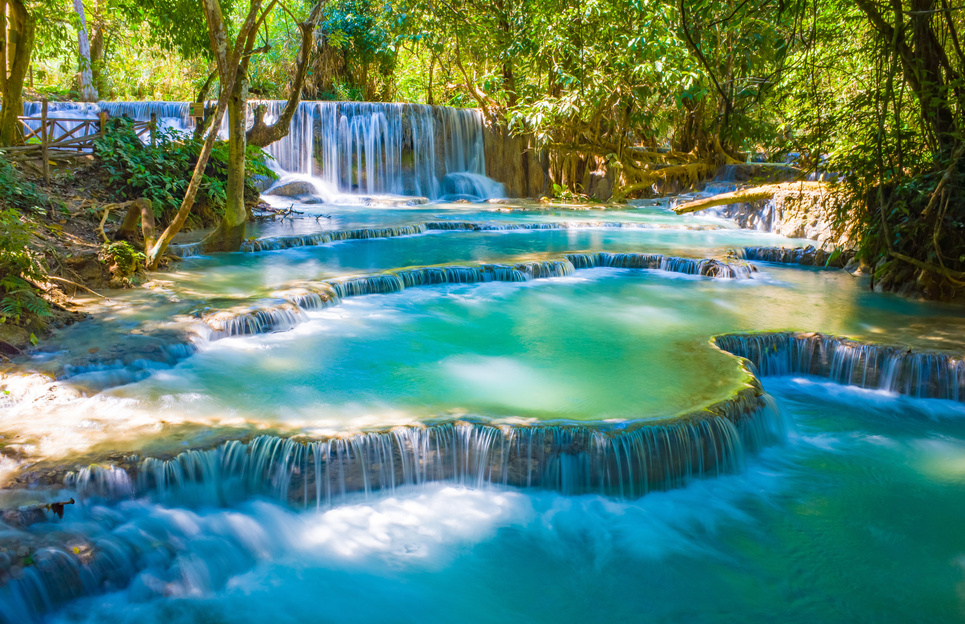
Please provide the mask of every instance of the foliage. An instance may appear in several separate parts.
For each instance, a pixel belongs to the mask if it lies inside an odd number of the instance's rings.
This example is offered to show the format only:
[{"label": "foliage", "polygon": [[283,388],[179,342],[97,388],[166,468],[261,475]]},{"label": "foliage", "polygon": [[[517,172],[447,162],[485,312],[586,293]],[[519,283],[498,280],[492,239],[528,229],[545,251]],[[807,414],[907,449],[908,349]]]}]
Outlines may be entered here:
[{"label": "foliage", "polygon": [[[947,0],[896,0],[889,5],[871,0],[588,0],[577,3],[541,0],[333,0],[327,4],[304,96],[325,99],[392,99],[481,108],[488,118],[526,136],[562,193],[581,193],[585,173],[601,167],[613,172],[621,192],[647,191],[658,172],[711,170],[718,164],[763,153],[773,159],[790,156],[806,170],[842,179],[848,196],[861,198],[838,216],[852,227],[863,260],[876,268],[876,282],[889,288],[913,282],[930,296],[950,296],[965,289],[965,202],[965,147],[965,53],[962,45],[965,11]],[[196,0],[87,0],[89,26],[108,40],[103,60],[113,92],[128,97],[185,98],[202,84],[210,69],[197,62],[210,57],[203,17]],[[157,152],[129,139],[107,149],[115,181],[129,196],[141,192],[168,212],[183,189],[197,145],[184,137],[165,136]],[[303,20],[313,2],[307,0],[273,6],[261,28],[248,73],[252,93],[269,98],[287,96],[293,72],[290,52],[300,40],[291,18]],[[75,28],[69,0],[28,1],[42,19],[34,65],[44,87],[68,93],[77,68]],[[226,149],[217,148],[201,193],[212,203],[223,202]],[[220,0],[233,33],[249,4],[238,0]]]},{"label": "foliage", "polygon": [[961,162],[965,124],[965,57],[960,44],[965,23],[963,12],[950,10],[946,1],[903,0],[885,13],[869,1],[820,0],[821,9],[808,14],[810,37],[798,52],[775,98],[786,123],[782,130],[785,149],[803,154],[801,161],[814,170],[839,172],[847,189],[860,199],[839,216],[852,226],[861,259],[874,268],[874,282],[884,289],[917,291],[934,298],[949,298],[965,289],[965,205],[960,199],[965,193],[965,178]]},{"label": "foliage", "polygon": [[[167,219],[179,208],[202,146],[202,140],[173,129],[159,129],[156,134],[156,146],[145,145],[133,128],[133,122],[125,118],[112,118],[109,122],[108,131],[95,141],[95,152],[111,186],[122,201],[144,197],[151,200],[156,218]],[[224,206],[226,198],[228,155],[227,143],[222,141],[214,145],[198,195],[216,209]],[[249,175],[275,176],[264,163],[270,156],[259,148],[249,145],[246,154],[246,170]]]},{"label": "foliage", "polygon": [[46,316],[50,314],[49,306],[30,282],[41,281],[46,278],[46,271],[38,255],[31,247],[32,234],[28,225],[24,223],[17,211],[9,208],[0,211],[0,322],[12,321],[19,324],[33,317]]},{"label": "foliage", "polygon": [[49,207],[51,200],[45,193],[38,189],[35,184],[25,179],[4,156],[0,149],[0,208],[11,207],[24,211],[42,212]]}]

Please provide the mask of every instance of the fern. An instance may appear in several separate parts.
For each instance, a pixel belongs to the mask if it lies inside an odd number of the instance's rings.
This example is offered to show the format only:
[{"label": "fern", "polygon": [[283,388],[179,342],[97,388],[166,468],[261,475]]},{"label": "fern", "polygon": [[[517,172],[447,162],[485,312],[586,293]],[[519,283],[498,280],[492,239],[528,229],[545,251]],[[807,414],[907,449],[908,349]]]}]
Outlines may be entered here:
[{"label": "fern", "polygon": [[48,302],[39,296],[31,281],[43,281],[46,277],[46,270],[41,261],[40,256],[31,246],[32,238],[31,230],[14,209],[0,210],[0,311],[1,323],[11,319],[19,323],[30,317],[41,317],[50,315],[50,308]]}]

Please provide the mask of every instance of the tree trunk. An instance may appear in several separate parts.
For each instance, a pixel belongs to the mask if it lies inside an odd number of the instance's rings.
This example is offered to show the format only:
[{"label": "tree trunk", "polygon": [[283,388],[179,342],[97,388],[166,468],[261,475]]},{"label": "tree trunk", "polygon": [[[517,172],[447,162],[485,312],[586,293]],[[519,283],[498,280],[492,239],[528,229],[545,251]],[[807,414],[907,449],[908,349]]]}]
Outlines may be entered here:
[{"label": "tree trunk", "polygon": [[301,33],[301,43],[296,62],[296,74],[291,88],[291,92],[285,108],[277,120],[270,126],[264,124],[264,107],[258,107],[254,114],[254,122],[252,126],[247,132],[247,141],[253,145],[264,147],[283,138],[289,134],[291,120],[299,105],[309,66],[309,61],[315,42],[315,33],[325,2],[320,0],[315,5],[306,21],[298,25]]},{"label": "tree trunk", "polygon": [[74,9],[79,19],[78,46],[80,69],[79,74],[79,96],[82,101],[96,101],[97,93],[93,83],[90,42],[88,36],[83,0],[73,0]]},{"label": "tree trunk", "polygon": [[252,0],[247,17],[240,27],[233,47],[229,49],[228,40],[220,5],[218,0],[202,0],[209,29],[211,48],[215,53],[215,58],[222,81],[222,92],[206,138],[180,208],[174,219],[159,237],[157,242],[146,254],[146,266],[150,269],[156,268],[164,252],[173,238],[180,230],[191,211],[224,114],[235,92],[236,83],[247,64],[242,67],[243,55],[246,50],[250,51],[253,46],[253,39],[259,24],[258,16],[261,8],[261,0]]},{"label": "tree trunk", "polygon": [[35,26],[35,19],[27,10],[23,0],[8,0],[4,3],[9,11],[8,22],[4,31],[4,45],[0,54],[0,63],[3,67],[0,73],[0,93],[3,99],[3,106],[0,112],[0,146],[10,146],[23,144],[23,136],[18,118],[23,112],[23,88],[29,65],[34,42]]},{"label": "tree trunk", "polygon": [[100,99],[107,99],[109,96],[109,89],[107,81],[107,74],[105,64],[105,50],[104,27],[102,19],[96,19],[92,26],[92,34],[90,42],[91,70],[93,79],[93,83]]},{"label": "tree trunk", "polygon": [[247,219],[244,196],[246,178],[245,159],[246,145],[246,121],[248,88],[247,80],[239,77],[235,85],[228,104],[229,148],[228,177],[226,190],[227,198],[224,214],[218,228],[203,240],[204,251],[237,251],[245,238],[245,226]]}]

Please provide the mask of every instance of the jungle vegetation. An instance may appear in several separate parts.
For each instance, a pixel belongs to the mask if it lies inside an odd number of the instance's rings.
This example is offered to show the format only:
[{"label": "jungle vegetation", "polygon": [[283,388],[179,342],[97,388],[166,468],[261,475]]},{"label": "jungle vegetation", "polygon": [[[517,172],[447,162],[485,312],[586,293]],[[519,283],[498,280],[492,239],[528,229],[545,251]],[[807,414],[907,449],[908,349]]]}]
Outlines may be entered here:
[{"label": "jungle vegetation", "polygon": [[[241,113],[247,98],[332,99],[418,102],[482,108],[489,121],[524,136],[570,192],[581,192],[577,167],[604,167],[619,172],[619,196],[632,196],[669,177],[692,183],[725,163],[789,158],[806,172],[827,175],[851,198],[840,217],[878,282],[890,286],[913,281],[928,297],[952,298],[965,288],[965,173],[962,169],[965,92],[965,9],[944,0],[366,0],[0,0],[2,61],[0,145],[14,143],[11,118],[25,93],[76,99],[219,100],[209,113],[208,128],[227,114],[229,126],[223,226],[208,241],[211,249],[231,249],[243,237],[245,157],[249,145],[265,146],[286,131],[283,123],[245,129]],[[175,232],[189,214],[217,136],[199,132],[195,176],[170,221]],[[148,265],[157,260],[170,236],[162,235],[155,250],[147,250]]]}]

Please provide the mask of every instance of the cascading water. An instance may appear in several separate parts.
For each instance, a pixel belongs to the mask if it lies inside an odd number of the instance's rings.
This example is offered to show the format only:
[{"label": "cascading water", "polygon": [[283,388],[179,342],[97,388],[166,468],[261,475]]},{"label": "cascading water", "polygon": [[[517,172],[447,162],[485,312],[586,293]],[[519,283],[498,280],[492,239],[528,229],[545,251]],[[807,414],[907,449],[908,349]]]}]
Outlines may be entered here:
[{"label": "cascading water", "polygon": [[504,264],[483,264],[475,266],[414,267],[383,274],[337,279],[305,284],[301,287],[274,293],[286,303],[272,303],[238,311],[221,311],[204,316],[204,320],[213,331],[209,339],[285,331],[307,319],[304,310],[316,310],[339,304],[345,298],[368,295],[397,293],[410,288],[446,284],[471,284],[491,282],[514,282],[570,276],[577,270],[603,267],[658,270],[721,279],[750,279],[754,267],[742,262],[729,263],[711,259],[695,259],[663,256],[659,254],[623,253],[598,253],[567,254],[564,258]]},{"label": "cascading water", "polygon": [[396,428],[384,433],[370,433],[315,442],[264,435],[246,443],[231,440],[212,450],[183,452],[171,460],[145,459],[135,468],[135,481],[118,468],[93,466],[68,477],[68,484],[86,495],[117,497],[152,494],[177,504],[222,505],[254,495],[266,494],[301,507],[331,506],[333,499],[354,492],[372,492],[437,481],[453,481],[475,487],[490,483],[557,490],[567,494],[594,492],[623,498],[637,498],[651,491],[677,488],[694,478],[735,472],[743,466],[746,456],[785,438],[785,422],[772,400],[757,389],[749,389],[698,414],[666,422],[610,431],[598,427],[558,426],[511,427],[462,423]]},{"label": "cascading water", "polygon": [[786,332],[717,336],[714,341],[721,349],[749,360],[761,376],[803,374],[824,377],[839,383],[884,390],[920,398],[936,398],[957,401],[965,400],[965,360],[948,354],[919,352],[905,348],[867,344],[843,338],[818,334],[797,334]]}]

